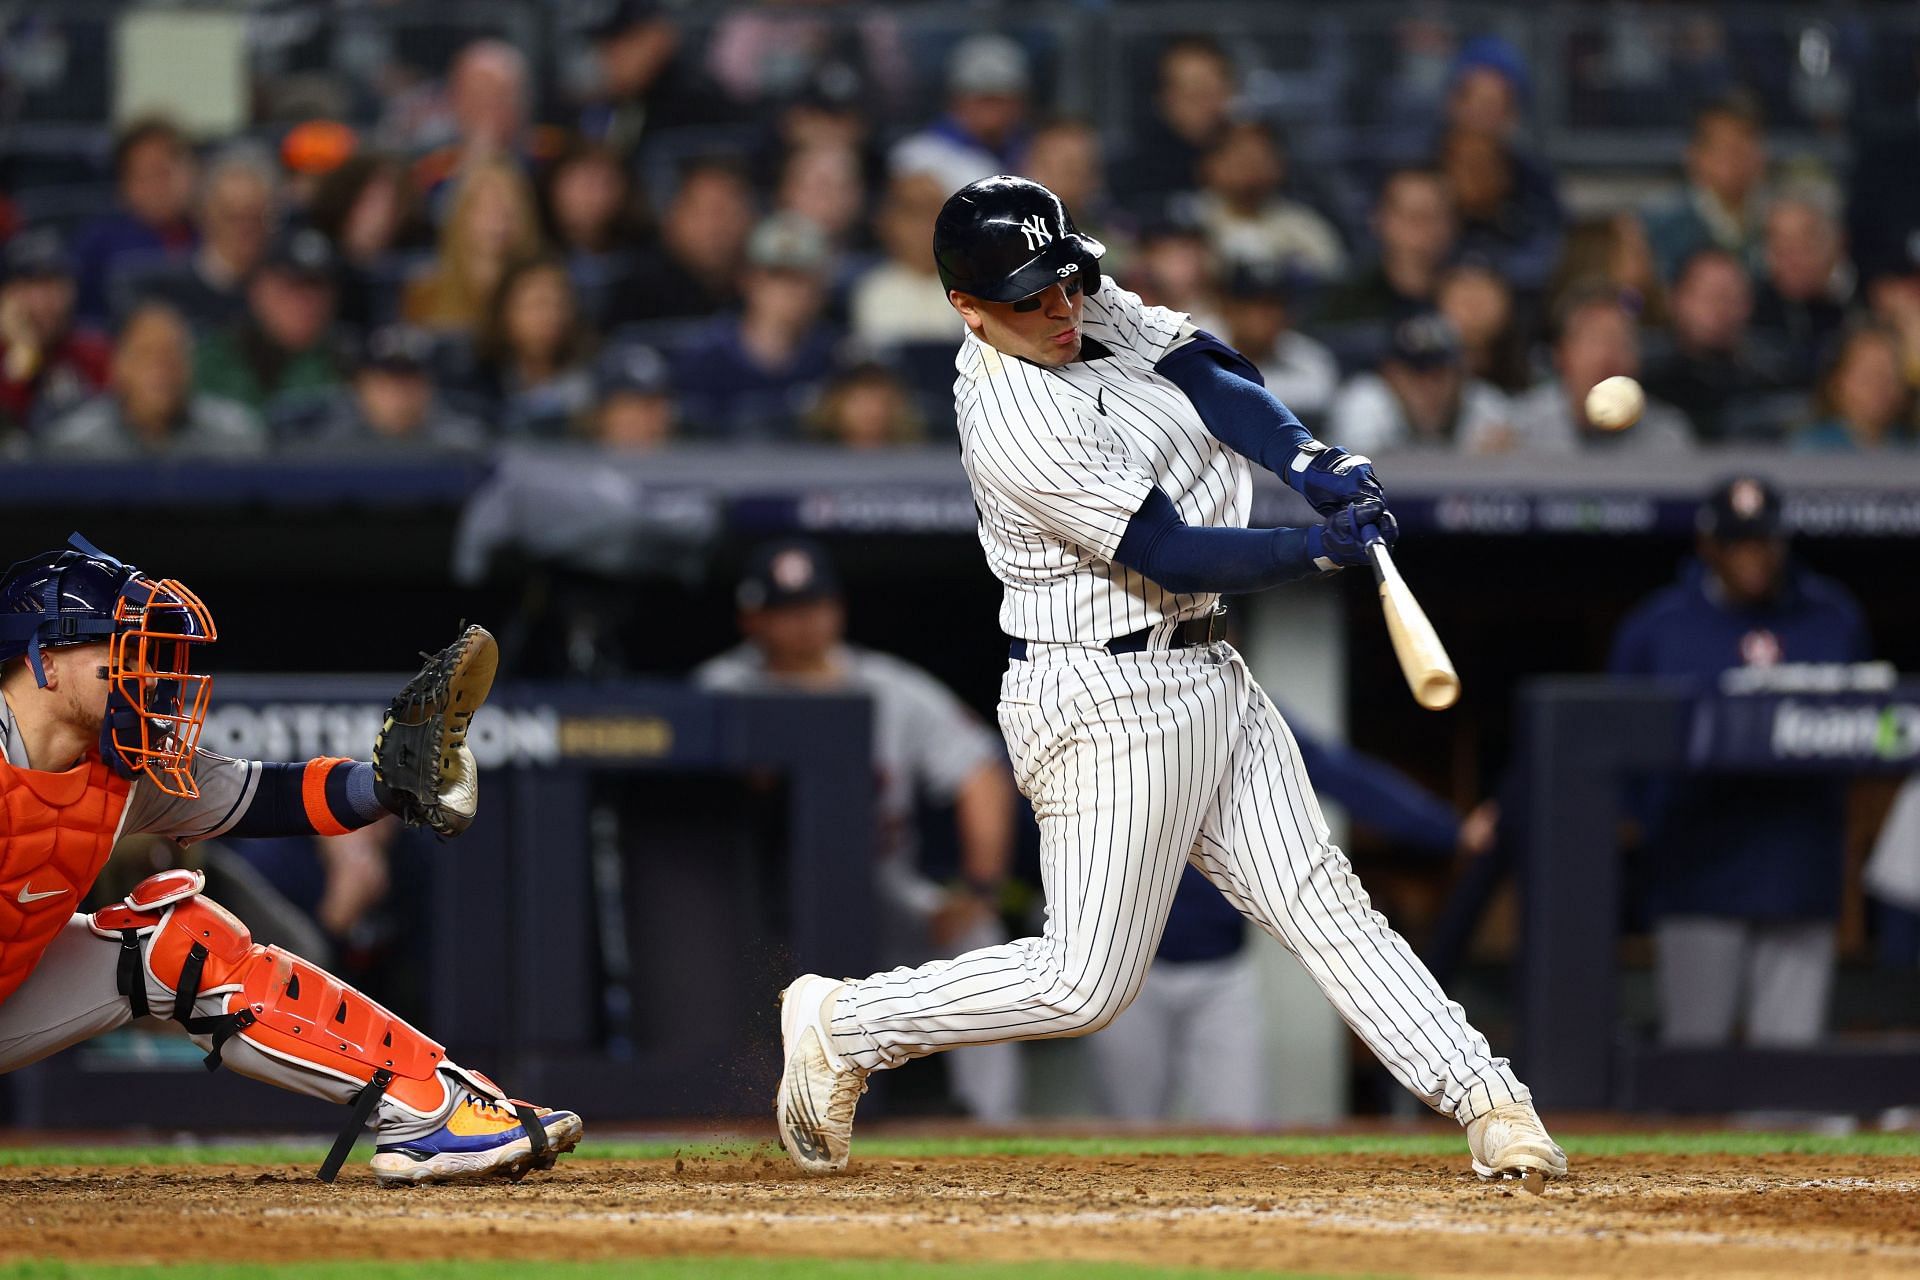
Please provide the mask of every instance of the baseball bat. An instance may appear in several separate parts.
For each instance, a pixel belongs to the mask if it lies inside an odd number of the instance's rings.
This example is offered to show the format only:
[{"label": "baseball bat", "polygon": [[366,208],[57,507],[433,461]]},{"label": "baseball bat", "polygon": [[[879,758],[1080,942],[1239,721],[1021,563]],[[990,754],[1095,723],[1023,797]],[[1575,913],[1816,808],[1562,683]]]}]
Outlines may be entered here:
[{"label": "baseball bat", "polygon": [[1377,584],[1386,624],[1398,659],[1415,701],[1423,708],[1437,711],[1451,707],[1458,699],[1461,685],[1454,667],[1431,622],[1402,577],[1376,527],[1370,525],[1361,531]]}]

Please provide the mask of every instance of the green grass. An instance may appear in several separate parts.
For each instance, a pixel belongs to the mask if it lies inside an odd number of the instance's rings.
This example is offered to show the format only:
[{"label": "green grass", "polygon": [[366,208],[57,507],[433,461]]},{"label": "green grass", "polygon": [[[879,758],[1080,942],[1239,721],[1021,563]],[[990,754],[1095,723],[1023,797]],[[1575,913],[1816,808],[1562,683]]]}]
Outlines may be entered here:
[{"label": "green grass", "polygon": [[[953,1156],[1054,1156],[1087,1157],[1209,1154],[1303,1158],[1336,1154],[1372,1154],[1413,1157],[1454,1156],[1465,1152],[1460,1135],[1433,1134],[1166,1136],[994,1136],[856,1140],[855,1158],[920,1159]],[[1652,1155],[1706,1155],[1751,1156],[1775,1154],[1920,1157],[1920,1134],[1865,1133],[1846,1136],[1735,1131],[1691,1131],[1571,1135],[1561,1140],[1573,1156]],[[199,1164],[302,1165],[317,1162],[326,1145],[318,1140],[312,1143],[0,1147],[0,1167]],[[656,1141],[585,1142],[573,1159],[742,1158],[757,1154],[784,1159],[771,1142]]]},{"label": "green grass", "polygon": [[961,1263],[702,1257],[604,1262],[440,1261],[417,1263],[383,1262],[294,1263],[280,1266],[187,1264],[160,1266],[78,1264],[50,1261],[0,1263],[0,1280],[254,1280],[266,1275],[281,1280],[434,1280],[454,1276],[462,1280],[897,1280],[1148,1280],[1215,1280],[1237,1274],[1285,1275],[1286,1280],[1317,1280],[1300,1273],[1240,1273],[1190,1269],[1164,1269],[1115,1263],[1022,1262],[1018,1263]]}]

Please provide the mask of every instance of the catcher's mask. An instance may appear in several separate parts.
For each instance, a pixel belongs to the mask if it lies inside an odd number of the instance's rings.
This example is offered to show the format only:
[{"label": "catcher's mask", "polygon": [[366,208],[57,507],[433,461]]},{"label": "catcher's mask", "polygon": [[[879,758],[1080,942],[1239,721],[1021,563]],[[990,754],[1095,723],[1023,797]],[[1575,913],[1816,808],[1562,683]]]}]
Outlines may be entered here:
[{"label": "catcher's mask", "polygon": [[68,550],[46,553],[15,564],[0,582],[0,661],[24,656],[42,688],[47,684],[40,652],[46,648],[105,641],[109,660],[101,672],[110,689],[99,742],[100,757],[124,777],[143,774],[165,793],[186,798],[199,795],[190,769],[208,706],[211,676],[190,672],[191,647],[213,641],[218,636],[209,610],[178,580],[148,578],[74,533]]}]

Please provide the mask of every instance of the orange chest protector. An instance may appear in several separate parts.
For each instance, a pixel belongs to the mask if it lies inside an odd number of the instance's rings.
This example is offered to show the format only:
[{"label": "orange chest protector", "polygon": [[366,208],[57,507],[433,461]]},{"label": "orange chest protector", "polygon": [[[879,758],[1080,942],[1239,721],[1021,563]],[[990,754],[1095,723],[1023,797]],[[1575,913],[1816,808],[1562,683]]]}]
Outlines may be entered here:
[{"label": "orange chest protector", "polygon": [[72,916],[108,858],[123,819],[132,783],[95,758],[60,773],[18,768],[0,759],[0,1002],[4,1002],[32,972],[44,952]]}]

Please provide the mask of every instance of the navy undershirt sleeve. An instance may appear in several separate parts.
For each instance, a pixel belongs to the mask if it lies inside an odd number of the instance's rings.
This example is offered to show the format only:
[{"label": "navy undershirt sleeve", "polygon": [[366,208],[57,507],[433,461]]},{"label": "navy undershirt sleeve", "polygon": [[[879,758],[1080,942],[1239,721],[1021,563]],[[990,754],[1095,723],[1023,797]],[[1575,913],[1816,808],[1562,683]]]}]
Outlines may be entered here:
[{"label": "navy undershirt sleeve", "polygon": [[1194,406],[1210,434],[1236,452],[1284,478],[1297,450],[1314,439],[1293,413],[1264,387],[1263,377],[1250,360],[1204,330],[1157,362],[1156,371],[1176,385]]},{"label": "navy undershirt sleeve", "polygon": [[[226,834],[242,837],[309,835],[317,833],[314,817],[308,809],[304,789],[308,762],[260,764],[259,779],[249,806]],[[364,761],[343,761],[330,768],[325,778],[324,797],[327,813],[341,828],[356,829],[385,816],[386,810],[375,800],[372,764]]]},{"label": "navy undershirt sleeve", "polygon": [[1178,593],[1240,593],[1260,590],[1317,574],[1308,546],[1307,530],[1294,528],[1246,529],[1187,526],[1166,494],[1156,486],[1132,518],[1112,559],[1142,574],[1166,590]]}]

